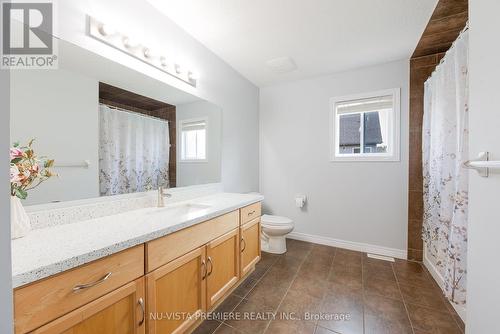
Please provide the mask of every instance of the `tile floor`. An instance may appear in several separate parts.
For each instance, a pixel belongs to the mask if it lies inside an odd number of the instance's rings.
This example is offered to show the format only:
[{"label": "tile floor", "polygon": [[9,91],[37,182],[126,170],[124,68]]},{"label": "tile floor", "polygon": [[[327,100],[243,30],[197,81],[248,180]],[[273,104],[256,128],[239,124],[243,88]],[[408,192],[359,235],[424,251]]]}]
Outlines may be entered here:
[{"label": "tile floor", "polygon": [[[254,272],[238,287],[216,311],[220,317],[227,316],[226,321],[206,320],[194,333],[231,333],[235,334],[242,333],[279,333],[354,334],[361,333],[420,334],[431,333],[448,334],[463,333],[463,323],[450,305],[444,299],[440,290],[427,271],[418,263],[398,260],[394,263],[368,258],[365,253],[357,252],[292,240],[287,241],[288,252],[284,255],[273,255],[264,253]],[[303,319],[306,313],[322,316],[321,320],[313,317]],[[229,314],[239,314],[241,319],[230,319]],[[251,320],[245,319],[244,313],[255,318]],[[275,317],[267,316],[274,313]]]}]

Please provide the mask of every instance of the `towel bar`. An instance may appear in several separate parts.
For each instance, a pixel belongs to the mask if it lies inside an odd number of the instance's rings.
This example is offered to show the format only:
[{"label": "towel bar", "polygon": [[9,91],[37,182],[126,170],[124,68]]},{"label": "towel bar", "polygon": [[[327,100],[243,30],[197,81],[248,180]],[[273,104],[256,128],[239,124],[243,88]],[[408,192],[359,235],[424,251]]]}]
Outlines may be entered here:
[{"label": "towel bar", "polygon": [[500,169],[500,161],[493,161],[489,160],[489,152],[480,152],[477,159],[473,160],[469,160],[463,163],[464,168],[476,170],[480,176],[485,177],[489,177],[489,169]]},{"label": "towel bar", "polygon": [[90,161],[88,160],[84,160],[83,162],[77,163],[79,162],[74,163],[62,162],[58,162],[56,161],[54,165],[55,168],[89,168],[90,166]]}]

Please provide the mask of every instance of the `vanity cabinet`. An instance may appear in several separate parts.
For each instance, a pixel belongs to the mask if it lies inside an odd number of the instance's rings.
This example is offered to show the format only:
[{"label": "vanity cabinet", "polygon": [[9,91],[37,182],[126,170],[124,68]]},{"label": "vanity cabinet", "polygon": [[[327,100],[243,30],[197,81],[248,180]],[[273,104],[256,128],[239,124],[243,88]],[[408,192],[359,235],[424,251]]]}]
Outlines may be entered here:
[{"label": "vanity cabinet", "polygon": [[244,276],[248,273],[254,268],[256,263],[260,260],[261,255],[260,236],[260,217],[243,224],[240,228],[241,238],[240,242],[241,252],[241,276]]},{"label": "vanity cabinet", "polygon": [[162,237],[61,273],[14,290],[15,328],[16,334],[32,333],[55,334],[141,334],[189,333],[202,321],[201,313],[215,309],[254,268],[260,257],[260,203],[256,203],[203,222],[199,223]]},{"label": "vanity cabinet", "polygon": [[39,328],[31,333],[36,334],[144,334],[146,321],[144,278],[140,278],[86,305]]},{"label": "vanity cabinet", "polygon": [[222,299],[225,295],[239,280],[240,247],[239,238],[239,229],[234,230],[212,241],[206,246],[207,250],[207,306],[209,309]]},{"label": "vanity cabinet", "polygon": [[182,333],[196,322],[198,314],[206,310],[206,278],[207,274],[206,253],[205,247],[203,246],[192,251],[150,273],[146,276],[147,294],[148,333]]}]

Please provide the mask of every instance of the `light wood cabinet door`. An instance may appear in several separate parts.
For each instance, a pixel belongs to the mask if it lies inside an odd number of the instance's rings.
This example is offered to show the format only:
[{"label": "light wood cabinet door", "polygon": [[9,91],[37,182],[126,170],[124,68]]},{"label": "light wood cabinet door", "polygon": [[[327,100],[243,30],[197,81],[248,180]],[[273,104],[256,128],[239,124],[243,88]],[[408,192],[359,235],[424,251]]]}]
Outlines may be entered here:
[{"label": "light wood cabinet door", "polygon": [[200,314],[206,310],[206,285],[205,278],[207,271],[205,259],[205,247],[203,246],[192,251],[166,264],[150,273],[146,276],[147,298],[147,330],[149,334],[184,333],[189,327],[195,323]]},{"label": "light wood cabinet door", "polygon": [[27,333],[87,304],[143,276],[144,272],[144,246],[140,245],[86,264],[76,268],[20,288],[14,290],[15,333]]},{"label": "light wood cabinet door", "polygon": [[241,242],[240,240],[241,248],[241,275],[242,277],[252,270],[255,265],[260,259],[261,254],[260,235],[260,217],[241,226]]},{"label": "light wood cabinet door", "polygon": [[209,309],[219,301],[237,282],[239,278],[239,238],[238,227],[232,231],[214,240],[207,244],[207,308]]},{"label": "light wood cabinet door", "polygon": [[40,334],[144,334],[146,317],[144,299],[145,291],[144,282],[144,278],[141,278],[113,291],[96,300],[69,313],[39,328],[31,333]]}]

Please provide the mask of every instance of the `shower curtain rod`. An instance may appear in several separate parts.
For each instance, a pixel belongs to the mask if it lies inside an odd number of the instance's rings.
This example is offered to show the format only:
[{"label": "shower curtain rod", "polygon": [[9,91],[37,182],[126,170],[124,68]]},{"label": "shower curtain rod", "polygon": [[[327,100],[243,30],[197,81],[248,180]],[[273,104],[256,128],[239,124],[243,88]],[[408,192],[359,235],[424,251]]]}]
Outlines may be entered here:
[{"label": "shower curtain rod", "polygon": [[122,108],[114,106],[104,103],[100,102],[99,105],[103,105],[111,109],[114,109],[122,112],[129,113],[140,117],[149,118],[158,121],[164,122],[168,124],[170,122],[166,120],[158,117],[147,115]]},{"label": "shower curtain rod", "polygon": [[439,67],[445,60],[449,50],[451,50],[455,45],[455,44],[463,34],[469,30],[469,21],[467,21],[464,28],[461,30],[458,36],[447,51],[445,53],[445,55],[444,55],[436,66],[436,67],[429,76],[426,80],[426,82],[431,78],[438,69]]}]

